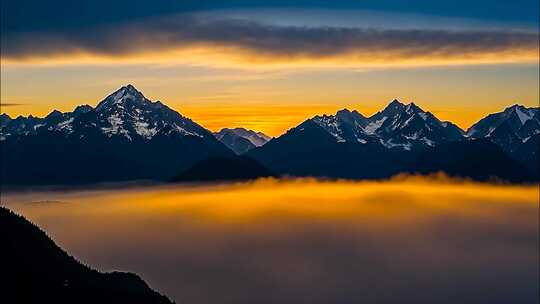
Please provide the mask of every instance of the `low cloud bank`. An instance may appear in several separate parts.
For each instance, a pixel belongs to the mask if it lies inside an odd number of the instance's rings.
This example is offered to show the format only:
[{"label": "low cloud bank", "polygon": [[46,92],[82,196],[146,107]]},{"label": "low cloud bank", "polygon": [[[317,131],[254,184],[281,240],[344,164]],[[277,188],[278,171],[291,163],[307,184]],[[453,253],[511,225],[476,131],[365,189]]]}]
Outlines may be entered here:
[{"label": "low cloud bank", "polygon": [[[115,268],[137,272],[154,288],[172,297],[176,302],[197,303],[315,303],[477,303],[479,298],[488,303],[536,303],[538,299],[538,187],[477,183],[438,176],[430,178],[404,176],[388,181],[371,182],[321,181],[310,179],[281,180],[267,179],[248,183],[181,187],[157,186],[63,192],[9,193],[2,198],[9,208],[15,209],[47,231],[69,252],[84,261],[103,270]],[[37,200],[70,202],[63,204],[27,204]]]}]

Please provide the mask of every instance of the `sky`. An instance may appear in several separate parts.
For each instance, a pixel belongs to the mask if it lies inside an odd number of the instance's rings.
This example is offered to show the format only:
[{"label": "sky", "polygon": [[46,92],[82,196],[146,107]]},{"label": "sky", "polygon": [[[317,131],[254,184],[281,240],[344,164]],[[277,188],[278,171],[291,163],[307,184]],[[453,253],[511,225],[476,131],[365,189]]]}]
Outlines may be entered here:
[{"label": "sky", "polygon": [[444,120],[451,120],[465,129],[488,113],[500,111],[515,103],[531,106],[539,106],[539,2],[530,0],[430,1],[381,0],[349,1],[180,1],[102,0],[58,1],[4,0],[1,4],[1,111],[13,116],[26,115],[44,116],[53,110],[70,111],[78,104],[95,105],[106,96],[125,84],[133,84],[150,99],[159,100],[211,130],[242,126],[276,136],[313,115],[333,113],[342,108],[356,109],[366,115],[375,113],[396,97],[404,102],[413,102]]}]

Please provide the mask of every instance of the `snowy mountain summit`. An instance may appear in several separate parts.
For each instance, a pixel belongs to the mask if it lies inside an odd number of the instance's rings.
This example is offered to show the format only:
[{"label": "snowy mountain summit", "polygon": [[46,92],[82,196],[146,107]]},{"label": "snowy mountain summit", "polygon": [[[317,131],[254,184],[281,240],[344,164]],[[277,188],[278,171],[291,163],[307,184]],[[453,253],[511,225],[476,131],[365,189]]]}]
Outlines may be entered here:
[{"label": "snowy mountain summit", "polygon": [[297,176],[317,176],[347,178],[385,178],[402,172],[425,173],[443,171],[451,174],[484,180],[493,176],[514,181],[529,181],[540,176],[539,160],[540,152],[540,109],[514,105],[501,112],[489,115],[471,127],[466,133],[452,123],[439,120],[436,116],[412,103],[405,104],[393,99],[383,110],[370,116],[344,109],[333,115],[319,115],[307,120],[278,137],[271,139],[264,134],[240,128],[222,130],[215,134],[158,101],[151,101],[130,84],[110,94],[95,106],[82,105],[69,112],[53,111],[44,118],[31,116],[12,118],[5,114],[0,114],[0,138],[2,149],[0,180],[3,184],[62,184],[149,179],[154,180],[170,180],[205,160],[230,158],[237,154],[245,154],[276,173]]},{"label": "snowy mountain summit", "polygon": [[540,165],[538,160],[540,143],[540,108],[529,108],[516,104],[498,113],[491,114],[479,121],[467,130],[467,136],[472,139],[484,138],[496,144],[503,150],[513,157],[528,165],[533,170],[540,171]]},{"label": "snowy mountain summit", "polygon": [[452,141],[463,139],[463,131],[450,122],[442,122],[430,112],[426,112],[413,103],[404,104],[394,99],[385,109],[369,117],[365,117],[357,111],[341,110],[334,115],[315,116],[311,120],[333,135],[338,142],[379,143],[388,148],[401,148],[409,151],[414,147],[433,146],[441,142]]},{"label": "snowy mountain summit", "polygon": [[25,117],[21,116],[15,119],[3,119],[2,126],[2,139],[15,135],[26,135],[47,132],[60,132],[68,136],[77,136],[81,138],[93,134],[99,133],[111,138],[119,138],[130,141],[137,140],[149,140],[158,134],[164,135],[191,136],[203,137],[211,135],[207,130],[158,101],[153,102],[148,99],[132,85],[126,85],[108,96],[94,108],[88,105],[79,106],[72,112],[63,113],[55,110],[44,118]]},{"label": "snowy mountain summit", "polygon": [[12,120],[8,115],[0,115],[0,136],[3,152],[0,181],[9,184],[63,184],[146,179],[159,180],[168,180],[204,159],[216,157],[232,157],[234,153],[215,138],[211,132],[158,101],[153,102],[148,99],[132,85],[122,87],[99,102],[95,108],[89,105],[78,106],[71,112],[53,111],[44,118],[27,117],[20,116]]},{"label": "snowy mountain summit", "polygon": [[540,110],[537,108],[528,108],[516,104],[507,108],[502,112],[496,113],[489,115],[472,126],[467,132],[467,136],[474,138],[491,137],[495,138],[507,133],[511,133],[510,137],[515,137],[521,141],[525,141],[532,136],[540,133]]}]

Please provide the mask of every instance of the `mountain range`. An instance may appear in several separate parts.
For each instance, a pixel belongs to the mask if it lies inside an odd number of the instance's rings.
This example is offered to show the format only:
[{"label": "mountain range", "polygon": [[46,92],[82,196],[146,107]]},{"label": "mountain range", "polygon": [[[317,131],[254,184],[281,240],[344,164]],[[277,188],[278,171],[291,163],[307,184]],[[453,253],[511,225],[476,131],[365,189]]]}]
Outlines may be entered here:
[{"label": "mountain range", "polygon": [[[369,117],[364,116],[356,111],[342,110],[333,115],[316,116],[289,130],[283,135],[271,141],[262,147],[250,151],[246,154],[279,174],[325,176],[329,177],[361,179],[384,178],[400,173],[429,173],[440,171],[453,175],[483,180],[495,177],[513,181],[524,181],[537,179],[539,171],[538,142],[540,135],[538,108],[526,108],[516,104],[502,112],[491,115],[474,125],[466,132],[451,122],[441,121],[432,114],[421,109],[413,103],[407,104],[394,100],[383,110]],[[493,131],[483,132],[486,128]]]},{"label": "mountain range", "polygon": [[377,143],[389,148],[401,148],[405,150],[409,150],[420,147],[433,146],[442,142],[462,140],[464,132],[455,125],[449,122],[442,122],[429,112],[425,112],[413,103],[406,105],[394,100],[383,110],[370,117],[366,117],[356,111],[350,111],[346,109],[339,111],[334,115],[316,116],[310,120],[320,126],[333,136],[337,142],[357,142],[361,144]]},{"label": "mountain range", "polygon": [[[369,178],[384,178],[400,173],[428,173],[442,171],[452,175],[484,180],[493,177],[516,182],[538,180],[539,164],[540,108],[528,108],[518,105],[511,106],[502,112],[489,115],[465,131],[450,122],[441,120],[412,103],[406,104],[394,100],[383,110],[368,117],[356,111],[340,110],[334,115],[319,115],[307,120],[278,137],[272,139],[262,133],[240,128],[226,129],[213,133],[158,101],[152,102],[130,84],[108,96],[95,107],[84,105],[66,113],[54,111],[44,118],[18,116],[13,119],[3,113],[0,117],[0,135],[3,184],[50,184],[83,183],[143,179],[168,180],[186,180],[189,176],[227,179],[231,176],[241,179],[243,171],[251,178],[254,172],[272,172],[278,175],[313,176],[362,179]],[[254,166],[246,157],[259,162],[261,167]],[[209,172],[209,163],[216,166],[216,172]],[[227,164],[216,165],[216,158]],[[226,170],[238,170],[233,175]],[[236,155],[244,155],[240,162]]]}]

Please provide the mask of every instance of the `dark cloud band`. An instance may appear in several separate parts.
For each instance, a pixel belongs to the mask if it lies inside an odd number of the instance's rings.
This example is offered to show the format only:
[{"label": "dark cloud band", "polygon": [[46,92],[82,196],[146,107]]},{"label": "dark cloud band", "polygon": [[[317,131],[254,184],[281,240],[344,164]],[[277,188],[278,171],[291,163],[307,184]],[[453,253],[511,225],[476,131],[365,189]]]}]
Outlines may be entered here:
[{"label": "dark cloud band", "polygon": [[478,31],[414,30],[395,30],[325,27],[290,27],[267,25],[254,22],[228,19],[214,20],[204,20],[192,15],[184,15],[171,18],[155,19],[115,26],[94,27],[89,29],[9,34],[2,36],[2,57],[8,59],[22,59],[34,57],[45,57],[53,55],[65,55],[78,52],[109,56],[135,55],[141,53],[199,46],[233,48],[255,56],[289,58],[287,59],[337,57],[344,55],[372,56],[390,59],[397,58],[470,58],[481,57],[486,54],[500,54],[533,53],[538,50],[539,33],[531,32],[503,31]]}]

